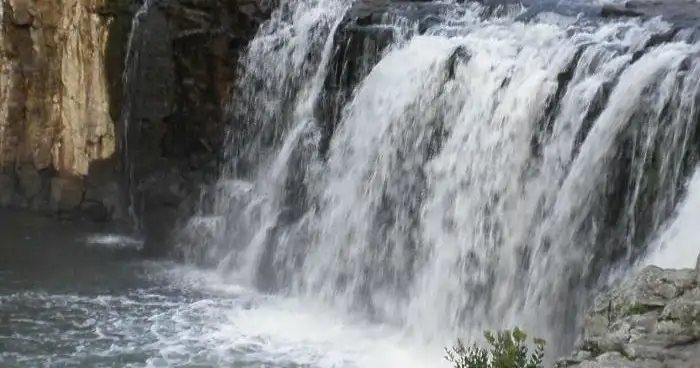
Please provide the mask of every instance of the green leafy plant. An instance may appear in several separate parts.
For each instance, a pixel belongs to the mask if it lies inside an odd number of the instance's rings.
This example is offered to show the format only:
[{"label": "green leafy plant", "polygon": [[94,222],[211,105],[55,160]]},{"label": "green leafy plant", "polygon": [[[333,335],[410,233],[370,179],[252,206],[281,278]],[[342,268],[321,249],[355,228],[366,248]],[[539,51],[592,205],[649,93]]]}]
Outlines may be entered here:
[{"label": "green leafy plant", "polygon": [[545,340],[533,338],[534,352],[529,353],[527,342],[527,334],[517,327],[511,331],[505,330],[494,334],[488,330],[483,333],[489,347],[485,348],[475,344],[468,347],[459,339],[452,348],[446,350],[446,359],[453,364],[454,368],[543,368]]}]

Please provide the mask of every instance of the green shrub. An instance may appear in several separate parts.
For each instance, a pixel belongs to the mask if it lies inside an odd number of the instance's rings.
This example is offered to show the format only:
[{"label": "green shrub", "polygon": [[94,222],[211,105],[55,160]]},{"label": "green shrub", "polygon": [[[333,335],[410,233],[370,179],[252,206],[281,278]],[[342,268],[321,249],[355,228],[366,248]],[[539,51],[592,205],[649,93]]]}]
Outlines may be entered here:
[{"label": "green shrub", "polygon": [[479,346],[475,344],[470,347],[465,346],[461,340],[457,340],[456,344],[450,349],[446,349],[446,359],[453,364],[454,368],[543,368],[544,349],[545,341],[537,338],[533,339],[535,349],[533,353],[529,354],[526,342],[527,337],[526,333],[516,327],[513,331],[505,330],[500,332],[495,335],[489,331],[484,331],[484,336],[489,345],[488,349]]}]

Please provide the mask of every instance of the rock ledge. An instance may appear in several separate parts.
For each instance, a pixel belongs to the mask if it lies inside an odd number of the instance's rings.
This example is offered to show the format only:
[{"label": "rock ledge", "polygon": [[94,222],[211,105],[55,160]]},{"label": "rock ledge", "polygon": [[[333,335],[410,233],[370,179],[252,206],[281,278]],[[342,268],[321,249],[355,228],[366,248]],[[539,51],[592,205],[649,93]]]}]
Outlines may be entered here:
[{"label": "rock ledge", "polygon": [[628,367],[647,368],[661,368],[700,367],[700,256],[695,269],[672,270],[649,266],[635,277],[626,281],[615,289],[599,296],[586,317],[583,334],[577,344],[575,352],[557,363],[555,367],[602,368],[624,368]]}]

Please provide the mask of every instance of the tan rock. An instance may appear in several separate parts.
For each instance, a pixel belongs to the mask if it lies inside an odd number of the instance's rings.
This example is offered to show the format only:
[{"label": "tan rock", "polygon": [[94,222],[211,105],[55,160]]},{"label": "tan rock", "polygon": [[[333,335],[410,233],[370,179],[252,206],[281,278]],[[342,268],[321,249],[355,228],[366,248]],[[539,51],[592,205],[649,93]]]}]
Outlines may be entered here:
[{"label": "tan rock", "polygon": [[[157,170],[162,158],[178,160],[201,151],[217,152],[224,142],[226,102],[230,100],[242,40],[252,38],[258,27],[235,1],[175,1],[158,2],[132,24],[132,17],[137,4],[128,0],[5,0],[0,3],[0,149],[0,172],[9,174],[15,192],[10,196],[19,206],[44,210],[62,206],[68,197],[68,208],[74,204],[78,189],[52,177],[81,178],[88,205],[117,218],[124,212],[119,203],[125,201],[121,181],[125,166],[134,174],[130,188],[136,188]],[[117,138],[123,134],[129,137],[128,149],[116,154]],[[131,40],[129,72],[123,73],[127,40]],[[129,111],[129,129],[119,129],[122,110]],[[95,170],[104,162],[109,170]],[[131,24],[138,25],[130,35]],[[231,42],[232,33],[238,41]]]},{"label": "tan rock", "polygon": [[33,20],[33,16],[30,7],[33,4],[28,0],[10,0],[9,5],[11,9],[12,23],[16,25],[23,26],[30,25]]},{"label": "tan rock", "polygon": [[[91,11],[91,7],[103,4],[103,0],[10,0],[3,3],[2,21],[0,31],[0,167],[16,167],[19,187],[27,197],[35,196],[42,188],[38,171],[54,172],[63,177],[80,177],[88,175],[91,162],[108,158],[115,153],[115,128],[110,112],[105,56],[111,19],[101,17]],[[53,201],[56,188],[64,188],[66,183],[61,179],[51,185],[51,197]],[[61,193],[61,203],[67,198]]]}]

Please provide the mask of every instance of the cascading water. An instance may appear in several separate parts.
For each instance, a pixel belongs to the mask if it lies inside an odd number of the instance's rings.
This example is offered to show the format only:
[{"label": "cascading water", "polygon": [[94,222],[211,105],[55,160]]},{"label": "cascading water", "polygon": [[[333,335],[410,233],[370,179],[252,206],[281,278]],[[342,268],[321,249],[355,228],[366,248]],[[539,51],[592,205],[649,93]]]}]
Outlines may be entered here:
[{"label": "cascading water", "polygon": [[[0,91],[0,152],[5,152],[6,136],[6,132],[8,128],[10,109],[10,93],[11,84],[7,83],[2,83],[2,91]],[[7,63],[3,63],[0,66],[0,74],[4,78],[10,74],[10,69],[12,66]],[[0,0],[0,20],[5,21],[5,3]],[[4,44],[4,33],[0,33],[0,44]],[[0,52],[4,53],[4,47]],[[0,170],[4,169],[3,166]]]},{"label": "cascading water", "polygon": [[696,258],[700,252],[700,243],[697,236],[697,220],[700,216],[700,193],[700,170],[696,170],[689,181],[686,197],[675,215],[652,244],[651,252],[641,264],[645,265],[652,264],[664,268],[695,268]]},{"label": "cascading water", "polygon": [[132,22],[126,46],[125,54],[124,67],[122,75],[123,97],[123,101],[120,114],[120,119],[121,135],[118,140],[119,144],[119,151],[122,155],[123,173],[126,184],[126,192],[128,203],[128,212],[132,222],[133,222],[134,232],[139,233],[142,227],[140,216],[141,212],[139,201],[136,197],[135,179],[135,175],[133,163],[135,159],[132,149],[134,132],[132,132],[134,100],[137,97],[134,92],[135,84],[135,73],[138,73],[140,51],[143,45],[134,45],[134,40],[139,32],[143,33],[145,31],[141,27],[142,20],[146,17],[152,5],[155,0],[144,0],[132,18]]},{"label": "cascading water", "polygon": [[[215,266],[232,281],[329,304],[348,313],[392,326],[421,341],[445,343],[459,336],[476,339],[482,328],[520,325],[552,342],[554,354],[571,347],[580,313],[613,269],[628,267],[644,253],[648,243],[675,208],[697,156],[696,126],[699,117],[700,79],[699,45],[658,19],[590,23],[553,15],[522,22],[510,11],[496,19],[480,19],[478,6],[463,10],[453,24],[432,26],[419,36],[407,31],[413,25],[397,22],[397,37],[346,102],[327,149],[321,149],[325,129],[312,105],[328,93],[323,86],[334,46],[332,35],[349,4],[324,0],[283,3],[252,43],[240,83],[241,95],[232,106],[231,164],[187,232],[195,237],[181,247],[187,258]],[[662,34],[669,42],[655,42]]]}]

